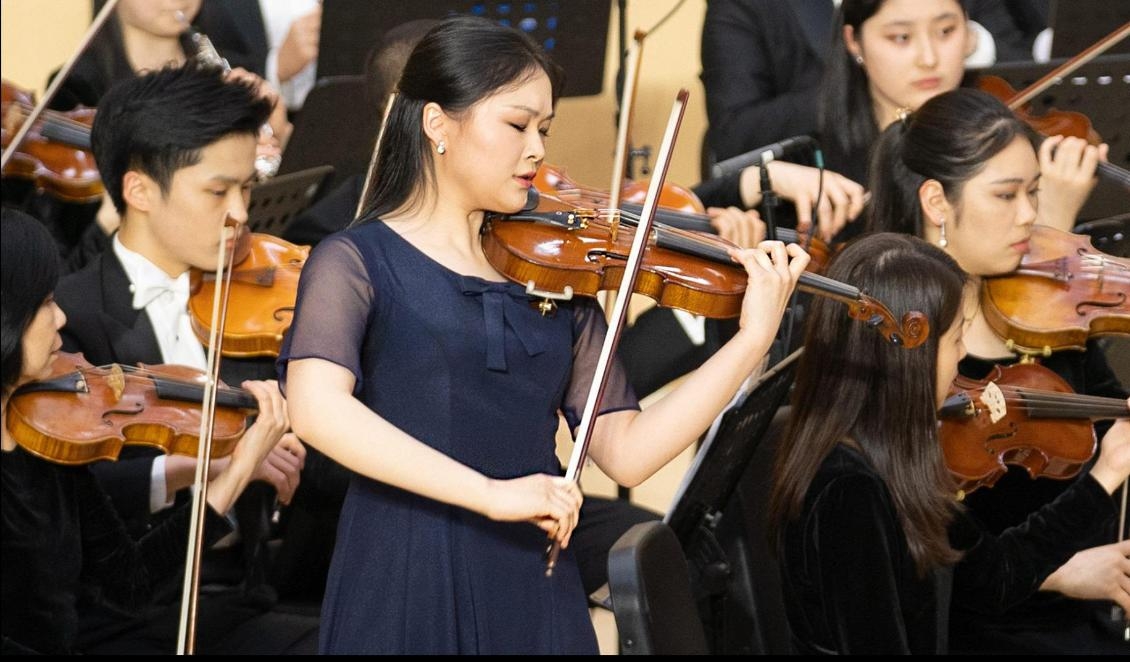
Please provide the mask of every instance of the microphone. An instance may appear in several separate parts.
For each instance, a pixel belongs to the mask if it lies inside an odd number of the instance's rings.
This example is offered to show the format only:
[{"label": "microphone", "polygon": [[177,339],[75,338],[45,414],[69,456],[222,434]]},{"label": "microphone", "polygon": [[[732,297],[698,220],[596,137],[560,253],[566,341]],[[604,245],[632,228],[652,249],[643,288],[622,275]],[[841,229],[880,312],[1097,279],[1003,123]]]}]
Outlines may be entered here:
[{"label": "microphone", "polygon": [[766,164],[773,160],[783,158],[786,154],[794,151],[799,147],[805,146],[819,151],[819,147],[814,139],[806,135],[799,135],[761,147],[714,164],[712,168],[712,178],[719,178],[739,171],[749,166]]}]

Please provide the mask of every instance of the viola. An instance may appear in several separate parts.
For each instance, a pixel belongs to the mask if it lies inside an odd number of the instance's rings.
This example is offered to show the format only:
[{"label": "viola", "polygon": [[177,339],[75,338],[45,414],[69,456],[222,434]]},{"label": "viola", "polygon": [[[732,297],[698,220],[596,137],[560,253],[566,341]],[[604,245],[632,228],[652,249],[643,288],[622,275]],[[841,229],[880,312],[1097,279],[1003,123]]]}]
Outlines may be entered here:
[{"label": "viola", "polygon": [[[100,460],[115,460],[124,444],[149,446],[171,454],[197,455],[205,373],[191,367],[174,365],[93,366],[80,354],[59,353],[47,379],[23,385],[10,397],[7,414],[7,426],[16,441],[31,453],[58,464],[77,465]],[[245,431],[248,417],[258,409],[257,401],[249,392],[220,385],[216,398],[213,456],[220,457],[230,454]]]},{"label": "viola", "polygon": [[1105,334],[1130,334],[1130,260],[1102,253],[1093,247],[1089,236],[1060,231],[1046,226],[1034,225],[1028,250],[1018,269],[1010,274],[983,279],[981,293],[982,312],[989,325],[1010,347],[1029,353],[1048,354],[1053,351],[1065,349],[1084,350],[1089,337]]},{"label": "viola", "polygon": [[959,498],[981,487],[991,487],[1007,470],[1007,465],[1023,466],[1032,478],[1043,477],[1065,479],[1075,476],[1092,457],[1097,447],[1092,421],[1128,417],[1130,413],[1126,400],[1076,394],[1062,378],[1044,366],[1032,362],[996,367],[981,381],[958,376],[939,412],[941,445],[947,466],[959,482]]},{"label": "viola", "polygon": [[[227,305],[228,311],[222,334],[222,355],[234,357],[278,357],[285,334],[292,324],[300,273],[311,247],[296,245],[272,235],[244,232],[236,245]],[[190,296],[188,306],[194,331],[201,342],[207,344],[212,325],[212,303],[215,290],[215,276],[195,269],[191,273]]]},{"label": "viola", "polygon": [[[1005,79],[986,75],[978,76],[977,86],[1005,103],[1021,119],[1042,136],[1059,135],[1078,137],[1098,146],[1102,141],[1087,116],[1079,112],[1050,109],[1042,115],[1032,115],[1026,105],[1029,101],[1079,68],[1130,35],[1130,23],[1127,23],[1069,60],[1023,90],[1018,92]],[[1130,171],[1109,162],[1100,161],[1097,166],[1097,174],[1130,189]]]},{"label": "viola", "polygon": [[[67,202],[89,203],[99,201],[104,189],[90,146],[90,131],[96,111],[91,108],[80,108],[67,112],[44,110],[23,139],[11,158],[4,166],[3,175],[29,180],[39,188]],[[2,81],[2,98],[0,109],[3,118],[2,145],[6,150],[34,105],[32,94],[6,81]]]},{"label": "viola", "polygon": [[[691,190],[664,182],[654,220],[656,224],[670,228],[717,234],[716,230],[699,199]],[[564,168],[543,163],[534,178],[534,184],[540,192],[550,193],[562,200],[600,208],[607,207],[610,197],[607,192],[578,184],[568,176]],[[820,274],[827,265],[831,252],[827,244],[817,237],[801,234],[790,228],[777,228],[777,238],[787,243],[797,243],[803,246],[811,258],[808,270]],[[624,186],[620,206],[621,218],[624,223],[634,225],[642,209],[642,201],[647,189],[642,183],[632,182]]]},{"label": "viola", "polygon": [[[537,201],[525,210],[510,215],[487,213],[481,231],[482,246],[489,262],[506,277],[525,286],[530,295],[544,300],[539,304],[545,314],[553,309],[553,300],[569,300],[575,295],[592,296],[603,290],[618,289],[634,234],[634,228],[615,224],[615,213],[579,208],[531,188],[531,197]],[[665,306],[712,318],[730,318],[739,316],[748,276],[743,267],[732,260],[728,251],[738,247],[718,236],[673,228],[653,226],[635,290]],[[886,306],[849,285],[807,271],[800,276],[798,288],[845,302],[852,317],[866,322],[892,342],[911,348],[925,341],[929,327],[922,313],[909,312],[898,321]]]}]

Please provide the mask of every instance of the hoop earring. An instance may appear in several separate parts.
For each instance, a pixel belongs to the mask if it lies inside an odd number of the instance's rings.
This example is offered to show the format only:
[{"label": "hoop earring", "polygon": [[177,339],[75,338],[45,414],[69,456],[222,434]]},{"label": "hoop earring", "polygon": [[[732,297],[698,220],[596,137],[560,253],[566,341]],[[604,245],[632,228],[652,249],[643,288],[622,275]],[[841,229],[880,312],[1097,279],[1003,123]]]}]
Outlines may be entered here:
[{"label": "hoop earring", "polygon": [[436,147],[436,152],[441,155],[446,154],[446,145],[444,141],[440,140]]},{"label": "hoop earring", "polygon": [[938,243],[939,247],[944,248],[948,245],[948,241],[946,237],[946,230],[945,221],[944,217],[939,219],[940,221],[940,237]]}]

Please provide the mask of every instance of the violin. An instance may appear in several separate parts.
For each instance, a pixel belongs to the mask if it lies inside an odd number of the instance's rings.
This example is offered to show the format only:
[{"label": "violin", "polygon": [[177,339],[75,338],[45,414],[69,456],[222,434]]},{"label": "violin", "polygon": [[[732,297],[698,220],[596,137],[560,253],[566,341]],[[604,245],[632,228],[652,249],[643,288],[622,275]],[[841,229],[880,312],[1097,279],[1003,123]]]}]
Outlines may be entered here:
[{"label": "violin", "polygon": [[[99,201],[104,189],[90,146],[90,132],[96,109],[81,107],[68,112],[44,110],[29,130],[3,169],[3,175],[29,180],[38,188],[68,202],[87,203]],[[0,113],[3,117],[2,144],[6,150],[35,105],[31,93],[3,80]]]},{"label": "violin", "polygon": [[[977,83],[978,88],[994,96],[1006,104],[1018,117],[1043,136],[1056,135],[1071,136],[1087,140],[1093,146],[1103,142],[1087,116],[1079,112],[1050,109],[1042,115],[1032,115],[1026,105],[1033,98],[1123,39],[1130,35],[1130,23],[1127,23],[1055,69],[1019,93],[1005,79],[987,75],[978,76]],[[1096,170],[1099,175],[1130,189],[1130,171],[1112,163],[1100,160]]]},{"label": "violin", "polygon": [[[310,246],[299,246],[272,235],[243,231],[237,240],[228,296],[228,313],[222,332],[222,355],[241,358],[254,357],[278,357],[285,334],[292,324],[300,272],[310,252]],[[202,343],[207,345],[212,325],[212,304],[216,283],[214,274],[194,269],[190,275],[190,295],[188,304],[193,330]]]},{"label": "violin", "polygon": [[1018,269],[1007,275],[983,278],[981,289],[981,308],[986,321],[1011,349],[1046,355],[1053,351],[1064,349],[1084,350],[1089,337],[1104,334],[1130,334],[1130,260],[1109,255],[1094,249],[1089,236],[1060,231],[1046,226],[1035,225],[1029,243],[1029,252],[1024,256]]},{"label": "violin", "polygon": [[[492,266],[512,281],[525,285],[529,294],[544,300],[538,305],[545,315],[553,310],[555,300],[570,300],[574,295],[595,296],[602,290],[618,289],[635,232],[631,226],[614,226],[615,213],[579,208],[531,188],[528,208],[511,215],[488,213],[480,230],[483,249]],[[719,236],[655,225],[650,236],[634,292],[640,293],[665,306],[712,318],[731,318],[739,315],[748,279],[745,269],[730,258],[729,251],[738,247]],[[798,288],[847,302],[851,316],[871,325],[892,342],[910,348],[924,342],[929,326],[921,313],[909,312],[898,322],[886,306],[849,285],[807,271],[800,276]]]},{"label": "violin", "polygon": [[[672,228],[718,234],[697,195],[691,190],[665,182],[662,187],[654,219],[656,224]],[[581,185],[570,179],[563,168],[549,164],[543,163],[534,178],[534,184],[539,191],[553,194],[559,199],[602,208],[607,207],[610,197],[606,192]],[[819,238],[801,234],[790,228],[777,228],[777,238],[786,243],[799,243],[812,257],[807,270],[820,274],[827,265],[831,252],[827,244]],[[642,201],[647,189],[643,184],[632,182],[624,185],[620,206],[621,218],[624,223],[634,225],[642,209]]]},{"label": "violin", "polygon": [[[28,451],[51,462],[67,465],[78,465],[100,460],[116,460],[124,444],[149,446],[171,454],[196,455],[198,451],[201,405],[206,380],[203,372],[190,367],[177,365],[93,366],[81,355],[60,352],[54,361],[49,378],[23,385],[11,395],[7,413],[7,426],[16,441]],[[230,454],[245,431],[248,417],[257,411],[258,403],[249,392],[222,386],[217,390],[213,455],[220,457]]]},{"label": "violin", "polygon": [[1032,478],[1043,477],[1065,479],[1075,476],[1095,452],[1097,444],[1092,421],[1128,417],[1130,413],[1126,400],[1076,394],[1067,383],[1052,370],[1033,362],[996,367],[983,379],[956,378],[939,412],[939,435],[946,464],[959,483],[959,498],[981,487],[991,487],[1007,470],[1007,465],[1023,466]]}]

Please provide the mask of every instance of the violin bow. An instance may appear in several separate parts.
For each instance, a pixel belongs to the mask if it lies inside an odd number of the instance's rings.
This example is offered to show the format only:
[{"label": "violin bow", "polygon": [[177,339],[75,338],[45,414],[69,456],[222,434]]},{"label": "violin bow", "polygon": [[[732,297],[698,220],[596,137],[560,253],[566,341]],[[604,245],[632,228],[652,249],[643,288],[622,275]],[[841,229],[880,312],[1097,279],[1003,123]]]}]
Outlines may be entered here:
[{"label": "violin bow", "polygon": [[[686,89],[680,89],[676,97],[657,159],[654,175],[651,179],[635,233],[600,354],[565,477],[579,484],[598,410],[612,365],[612,360],[626,320],[628,306],[637,281],[645,250],[651,233],[660,191],[667,172],[673,147],[685,110],[689,94]],[[561,543],[556,539],[547,551],[546,576],[551,576],[556,565]]]},{"label": "violin bow", "polygon": [[397,97],[397,92],[392,92],[388,96],[382,116],[382,120],[374,144],[360,197],[357,204],[351,225],[359,219],[366,203],[371,186],[373,176],[375,172],[379,153],[393,104]]},{"label": "violin bow", "polygon": [[227,249],[227,237],[237,238],[240,230],[239,224],[226,213],[222,228],[218,251],[216,285],[213,296],[211,324],[207,357],[207,379],[204,386],[203,401],[196,469],[194,477],[189,538],[187,549],[177,648],[177,655],[194,654],[200,565],[203,543],[203,532],[207,501],[207,469],[211,460],[214,418],[219,377],[219,360],[223,338],[221,332],[225,325],[231,280],[231,271],[234,249],[229,256]]},{"label": "violin bow", "polygon": [[1010,110],[1015,110],[1027,103],[1051,86],[1080,67],[1089,62],[1130,35],[1130,21],[1053,70],[1005,102]]},{"label": "violin bow", "polygon": [[21,126],[12,139],[8,147],[0,157],[0,169],[6,167],[39,117],[50,102],[77,62],[79,58],[99,32],[114,10],[120,0],[108,0],[96,16],[71,56],[55,76],[42,97],[24,120]]}]

